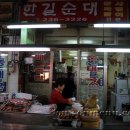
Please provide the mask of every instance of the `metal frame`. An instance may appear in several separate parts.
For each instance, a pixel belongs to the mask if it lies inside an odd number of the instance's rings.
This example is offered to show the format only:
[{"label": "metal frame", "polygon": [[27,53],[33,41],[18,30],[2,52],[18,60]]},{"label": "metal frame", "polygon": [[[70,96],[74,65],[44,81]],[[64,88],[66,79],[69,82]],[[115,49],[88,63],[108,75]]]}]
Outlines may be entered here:
[{"label": "metal frame", "polygon": [[54,53],[51,49],[50,54],[50,72],[49,85],[49,90],[50,94],[52,90],[52,86],[53,74],[53,62],[54,60],[53,55]]},{"label": "metal frame", "polygon": [[107,69],[108,63],[107,59],[108,61],[108,53],[104,53],[104,96],[103,94],[104,98],[103,105],[105,111],[107,107],[107,71],[108,67]]},{"label": "metal frame", "polygon": [[78,53],[78,60],[77,73],[77,99],[79,99],[79,95],[80,83],[80,72],[81,62],[80,58],[81,60],[81,50],[79,48]]}]

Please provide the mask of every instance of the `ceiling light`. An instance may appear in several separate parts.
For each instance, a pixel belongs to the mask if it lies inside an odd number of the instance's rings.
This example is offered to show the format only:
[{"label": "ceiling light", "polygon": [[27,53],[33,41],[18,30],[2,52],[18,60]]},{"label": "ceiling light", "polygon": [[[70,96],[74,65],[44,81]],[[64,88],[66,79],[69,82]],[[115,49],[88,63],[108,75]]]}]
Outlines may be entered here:
[{"label": "ceiling light", "polygon": [[103,68],[105,66],[95,66],[98,68]]},{"label": "ceiling light", "polygon": [[50,48],[42,47],[0,47],[0,50],[1,52],[6,51],[50,51]]},{"label": "ceiling light", "polygon": [[87,57],[81,57],[82,60],[87,60]]},{"label": "ceiling light", "polygon": [[130,49],[126,48],[96,48],[96,52],[112,52],[125,53],[130,53]]},{"label": "ceiling light", "polygon": [[35,55],[30,55],[33,57],[35,57]]},{"label": "ceiling light", "polygon": [[87,54],[82,54],[81,56],[83,57],[87,57],[89,55]]},{"label": "ceiling light", "polygon": [[127,24],[120,24],[116,23],[118,24],[94,24],[94,28],[130,28],[130,24],[125,23]]},{"label": "ceiling light", "polygon": [[67,44],[77,44],[77,40],[67,40]]},{"label": "ceiling light", "polygon": [[74,57],[74,59],[78,59],[78,57]]},{"label": "ceiling light", "polygon": [[68,52],[72,53],[77,53],[77,51],[73,51],[75,50],[71,51]]},{"label": "ceiling light", "polygon": [[7,28],[10,29],[15,29],[28,28],[61,28],[61,24],[21,24],[17,25],[7,25]]},{"label": "ceiling light", "polygon": [[[38,54],[33,54],[30,56],[34,57]],[[46,53],[41,53],[43,54],[39,54],[42,55],[46,55]]]},{"label": "ceiling light", "polygon": [[81,40],[81,43],[84,44],[93,44],[94,43],[93,40]]},{"label": "ceiling light", "polygon": [[73,53],[75,54],[69,54],[69,56],[77,56],[77,54]]}]

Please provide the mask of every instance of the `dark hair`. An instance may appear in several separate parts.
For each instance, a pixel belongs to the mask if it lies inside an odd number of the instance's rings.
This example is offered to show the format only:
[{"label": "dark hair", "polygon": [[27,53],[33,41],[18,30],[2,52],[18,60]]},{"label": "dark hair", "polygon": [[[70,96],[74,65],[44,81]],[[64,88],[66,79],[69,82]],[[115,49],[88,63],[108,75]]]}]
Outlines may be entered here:
[{"label": "dark hair", "polygon": [[72,74],[73,73],[69,72],[67,74],[67,78],[71,78]]},{"label": "dark hair", "polygon": [[58,78],[56,81],[56,84],[57,88],[59,84],[61,86],[65,84],[65,79],[63,78]]}]

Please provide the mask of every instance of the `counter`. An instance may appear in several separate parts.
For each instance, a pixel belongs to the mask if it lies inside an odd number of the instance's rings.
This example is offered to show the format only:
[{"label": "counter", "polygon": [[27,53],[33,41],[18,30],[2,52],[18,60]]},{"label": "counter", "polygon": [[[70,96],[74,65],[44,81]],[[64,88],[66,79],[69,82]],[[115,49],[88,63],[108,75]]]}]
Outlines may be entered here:
[{"label": "counter", "polygon": [[[34,125],[36,126],[32,125],[28,125],[16,124],[2,124],[4,125],[0,126],[0,130],[86,130],[86,129],[87,128],[79,128],[65,127],[52,127],[54,128],[47,126],[38,126]],[[91,129],[87,129],[88,130],[89,130]]]},{"label": "counter", "polygon": [[[0,126],[0,130],[86,130],[86,128],[77,128],[61,126],[55,126],[51,125],[53,124],[53,119],[54,115],[47,115],[39,114],[17,113],[12,113],[0,112],[0,121],[1,125]],[[88,128],[87,130],[89,130]]]},{"label": "counter", "polygon": [[20,113],[11,113],[11,112],[9,113],[5,112],[1,112],[0,115],[0,120],[4,123],[20,124],[29,125],[48,125],[52,123],[53,119],[53,115],[50,115],[36,114]]}]

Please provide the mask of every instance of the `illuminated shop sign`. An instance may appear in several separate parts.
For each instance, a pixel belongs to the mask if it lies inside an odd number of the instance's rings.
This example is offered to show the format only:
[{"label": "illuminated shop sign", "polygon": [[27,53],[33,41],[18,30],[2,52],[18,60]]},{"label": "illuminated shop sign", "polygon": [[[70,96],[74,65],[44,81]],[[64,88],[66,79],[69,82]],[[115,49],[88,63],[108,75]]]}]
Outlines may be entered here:
[{"label": "illuminated shop sign", "polygon": [[76,1],[73,0],[69,1],[54,1],[36,2],[30,2],[23,6],[20,10],[20,20],[23,21],[28,21],[47,22],[102,22],[106,21],[108,22],[117,21],[115,22],[127,21],[127,5],[128,1],[126,0],[102,0],[96,1],[98,0],[82,0]]}]

